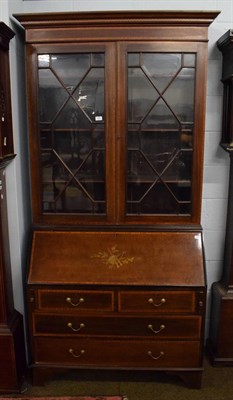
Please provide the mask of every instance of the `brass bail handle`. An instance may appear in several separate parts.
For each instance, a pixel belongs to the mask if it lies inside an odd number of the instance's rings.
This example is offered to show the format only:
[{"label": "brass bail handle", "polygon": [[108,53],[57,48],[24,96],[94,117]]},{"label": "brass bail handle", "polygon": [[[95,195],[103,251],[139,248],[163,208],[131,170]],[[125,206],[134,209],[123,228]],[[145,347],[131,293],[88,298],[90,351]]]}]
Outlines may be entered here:
[{"label": "brass bail handle", "polygon": [[77,307],[82,303],[84,302],[84,298],[80,298],[77,303],[74,303],[70,297],[67,297],[66,299],[66,303],[67,302],[73,306],[73,307]]},{"label": "brass bail handle", "polygon": [[79,354],[75,354],[74,350],[71,348],[67,351],[73,356],[73,357],[78,358],[82,356],[85,352],[84,348],[83,350],[82,348]]},{"label": "brass bail handle", "polygon": [[148,326],[148,330],[149,328],[153,333],[157,334],[161,332],[161,331],[165,329],[165,325],[163,324],[161,324],[159,329],[157,330],[154,329],[152,324],[149,324]]},{"label": "brass bail handle", "polygon": [[165,353],[162,351],[159,352],[161,353],[157,356],[154,356],[151,351],[148,351],[147,353],[149,357],[150,357],[155,360],[157,360],[164,356]]},{"label": "brass bail handle", "polygon": [[74,328],[72,322],[68,322],[67,325],[70,329],[71,328],[74,332],[78,332],[79,331],[86,326],[85,325],[84,323],[80,323],[80,324],[79,328]]},{"label": "brass bail handle", "polygon": [[148,301],[148,302],[154,306],[155,307],[159,307],[166,302],[166,299],[164,298],[161,299],[159,303],[155,303],[153,298],[149,298]]}]

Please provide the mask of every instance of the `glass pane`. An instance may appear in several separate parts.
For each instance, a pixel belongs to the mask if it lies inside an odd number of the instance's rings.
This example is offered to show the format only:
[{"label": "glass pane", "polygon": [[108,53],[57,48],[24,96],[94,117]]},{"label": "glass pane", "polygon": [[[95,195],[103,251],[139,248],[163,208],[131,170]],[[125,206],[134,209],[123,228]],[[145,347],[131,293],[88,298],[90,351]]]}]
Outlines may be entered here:
[{"label": "glass pane", "polygon": [[39,72],[39,102],[40,122],[52,122],[62,106],[65,103],[69,96],[65,89],[61,85],[60,83],[54,75],[52,71],[48,69],[40,69]]},{"label": "glass pane", "polygon": [[102,53],[93,53],[91,59],[91,65],[95,67],[100,67],[100,66],[104,67],[104,54]]},{"label": "glass pane", "polygon": [[135,66],[139,67],[140,65],[140,54],[138,53],[129,53],[128,56],[128,66],[131,67],[137,67]]},{"label": "glass pane", "polygon": [[75,90],[74,96],[77,101],[79,106],[89,118],[89,119],[93,121],[100,122],[104,121],[104,68],[92,68],[86,76],[76,91]]},{"label": "glass pane", "polygon": [[[186,215],[191,213],[191,201],[190,203],[191,190],[190,185],[182,186],[177,183],[171,183],[165,186],[162,182],[158,182],[156,186],[149,186],[149,184],[142,183],[137,185],[133,184],[128,184],[128,190],[131,194],[130,198],[127,202],[127,213],[130,214],[142,215],[165,214],[173,214],[180,215],[178,214]],[[178,201],[178,198],[183,199]]]},{"label": "glass pane", "polygon": [[[59,154],[54,150],[43,153],[42,157],[43,173],[43,199],[45,211],[78,212],[92,212],[93,208],[97,212],[104,212],[105,206],[105,187],[104,172],[105,168],[104,161],[104,151],[93,151],[88,155],[80,157],[75,154],[71,157],[66,154]],[[74,198],[77,194],[80,198]]]},{"label": "glass pane", "polygon": [[159,96],[155,89],[141,69],[137,68],[129,68],[128,71],[128,118],[129,122],[139,122],[143,120],[147,115],[156,100]]},{"label": "glass pane", "polygon": [[67,89],[71,91],[77,86],[90,68],[90,54],[58,54],[60,55],[54,54],[56,55],[51,55],[51,67],[64,84]]},{"label": "glass pane", "polygon": [[[127,182],[126,209],[128,214],[143,215],[167,214],[178,215],[190,215],[192,208],[191,200],[192,196],[191,187],[193,156],[193,134],[195,70],[195,54],[131,53],[128,59],[129,64],[128,69],[129,84],[128,99],[127,170]],[[140,65],[137,69],[136,65],[137,61]]]},{"label": "glass pane", "polygon": [[148,158],[141,151],[137,150],[131,150],[133,151],[128,151],[128,174],[129,180],[132,179],[135,181],[143,180],[143,177],[147,178],[148,177],[152,177],[157,176],[157,173],[153,166],[150,162]]},{"label": "glass pane", "polygon": [[144,121],[142,125],[143,128],[149,127],[152,128],[159,128],[170,129],[168,128],[175,129],[179,129],[179,121],[173,111],[169,106],[163,99],[160,99],[155,105]]},{"label": "glass pane", "polygon": [[170,158],[170,163],[168,167],[166,169],[163,175],[163,179],[167,180],[171,179],[175,180],[179,180],[179,182],[189,181],[190,183],[192,176],[192,151],[180,151],[173,155],[175,156]]},{"label": "glass pane", "polygon": [[47,54],[41,54],[43,55],[38,55],[38,66],[41,67],[49,67],[50,60],[50,56]]},{"label": "glass pane", "polygon": [[104,62],[104,53],[49,55],[50,63],[46,63],[38,58],[39,65],[44,67],[39,69],[39,97],[41,130],[40,137],[42,173],[43,207],[44,213],[67,213],[106,214],[105,161],[105,136],[104,113]]},{"label": "glass pane", "polygon": [[180,145],[179,140],[179,136],[177,131],[173,132],[168,132],[141,132],[141,148],[143,153],[150,162],[154,167],[156,171],[160,174],[163,172],[172,161]]},{"label": "glass pane", "polygon": [[179,70],[181,66],[181,54],[157,53],[146,53],[141,55],[141,60],[142,66],[148,75],[154,83],[156,88],[161,92],[165,89],[168,84],[176,74]]},{"label": "glass pane", "polygon": [[64,104],[64,105],[54,122],[54,127],[62,129],[67,128],[75,130],[78,129],[90,129],[91,123],[87,115],[83,109],[79,107],[79,106],[76,101],[73,100],[73,98],[70,98],[66,104]]},{"label": "glass pane", "polygon": [[179,121],[183,122],[189,122],[189,123],[193,122],[194,102],[194,88],[195,70],[190,68],[183,68],[179,73],[176,78],[171,84],[164,94],[164,98],[172,110],[175,114]]},{"label": "glass pane", "polygon": [[184,54],[183,57],[183,64],[182,62],[183,67],[195,67],[196,62],[196,58],[195,54]]}]

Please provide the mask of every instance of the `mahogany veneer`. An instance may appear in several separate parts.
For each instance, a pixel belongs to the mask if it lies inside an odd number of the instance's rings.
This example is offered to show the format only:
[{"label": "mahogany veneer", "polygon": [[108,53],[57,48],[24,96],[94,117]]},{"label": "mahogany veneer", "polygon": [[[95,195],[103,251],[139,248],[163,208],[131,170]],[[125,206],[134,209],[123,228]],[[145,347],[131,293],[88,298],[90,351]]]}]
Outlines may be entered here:
[{"label": "mahogany veneer", "polygon": [[27,75],[33,222],[30,262],[26,285],[28,310],[31,365],[35,384],[42,383],[55,372],[71,368],[128,369],[145,369],[177,374],[191,387],[200,387],[202,375],[206,287],[203,244],[200,222],[202,186],[208,27],[219,12],[137,12],[59,13],[15,15],[25,30]]},{"label": "mahogany veneer", "polygon": [[[152,232],[143,234],[139,232],[67,232],[35,231],[33,237],[27,291],[32,362],[35,385],[42,382],[41,369],[54,367],[81,368],[97,368],[110,369],[121,368],[162,370],[179,374],[189,385],[200,387],[203,351],[201,344],[203,340],[206,290],[204,273],[202,239],[200,233],[186,232]],[[183,256],[184,246],[190,254],[184,269]],[[141,236],[141,245],[135,248],[134,243],[138,241]],[[175,274],[168,274],[167,265]],[[195,384],[193,378],[193,374],[197,374]],[[57,248],[62,249],[58,254]]]}]

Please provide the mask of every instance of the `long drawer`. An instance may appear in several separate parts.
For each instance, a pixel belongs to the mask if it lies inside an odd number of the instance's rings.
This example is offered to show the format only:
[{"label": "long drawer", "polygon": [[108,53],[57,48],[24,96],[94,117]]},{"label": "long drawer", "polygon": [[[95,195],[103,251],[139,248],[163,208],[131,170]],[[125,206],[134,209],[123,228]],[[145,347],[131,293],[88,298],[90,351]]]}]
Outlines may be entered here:
[{"label": "long drawer", "polygon": [[88,339],[62,338],[48,338],[36,337],[34,341],[35,356],[36,364],[70,366],[79,366],[94,367],[98,364],[98,367],[131,367],[140,368],[145,367],[150,369],[165,368],[196,368],[201,365],[200,354],[200,345],[199,341],[174,341],[132,340],[115,340],[107,339],[101,340],[86,338]]},{"label": "long drawer", "polygon": [[33,315],[33,333],[37,335],[47,335],[56,334],[67,335],[67,334],[80,336],[85,335],[100,336],[98,335],[107,336],[111,335],[122,336],[145,336],[166,338],[195,339],[200,339],[202,318],[194,315],[190,316],[167,316],[151,317],[121,316],[117,315],[113,317],[107,316],[102,317],[90,316],[86,316],[62,315],[54,315],[37,313]]}]

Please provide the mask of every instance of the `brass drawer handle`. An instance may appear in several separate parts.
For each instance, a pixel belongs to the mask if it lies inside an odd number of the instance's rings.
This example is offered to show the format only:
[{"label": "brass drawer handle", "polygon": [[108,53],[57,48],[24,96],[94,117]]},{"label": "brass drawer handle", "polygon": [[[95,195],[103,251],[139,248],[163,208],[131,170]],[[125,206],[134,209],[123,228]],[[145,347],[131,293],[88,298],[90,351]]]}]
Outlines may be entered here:
[{"label": "brass drawer handle", "polygon": [[78,355],[74,353],[74,350],[70,348],[69,350],[68,350],[71,355],[76,358],[78,358],[82,356],[85,352],[85,351],[83,348],[80,352],[80,354],[78,354]]},{"label": "brass drawer handle", "polygon": [[78,302],[79,303],[73,303],[71,298],[69,297],[67,297],[66,299],[66,303],[67,302],[72,305],[72,306],[77,307],[82,303],[84,302],[84,298],[80,298]]},{"label": "brass drawer handle", "polygon": [[80,323],[80,324],[79,328],[74,328],[72,323],[70,322],[66,324],[68,325],[67,326],[73,330],[74,332],[78,332],[79,331],[86,326],[85,325],[84,323]]},{"label": "brass drawer handle", "polygon": [[155,360],[157,360],[163,356],[164,356],[164,352],[162,351],[161,350],[159,356],[155,357],[155,355],[154,357],[151,351],[148,351],[148,353],[149,357],[150,357]]},{"label": "brass drawer handle", "polygon": [[161,299],[160,303],[154,303],[154,302],[153,298],[149,298],[148,301],[148,302],[154,306],[155,307],[159,307],[166,302],[166,299],[164,298]]},{"label": "brass drawer handle", "polygon": [[160,325],[160,329],[159,330],[155,330],[154,331],[153,326],[154,325],[150,324],[148,325],[148,329],[150,329],[153,333],[157,334],[161,332],[161,331],[165,329],[165,325],[163,324]]}]

